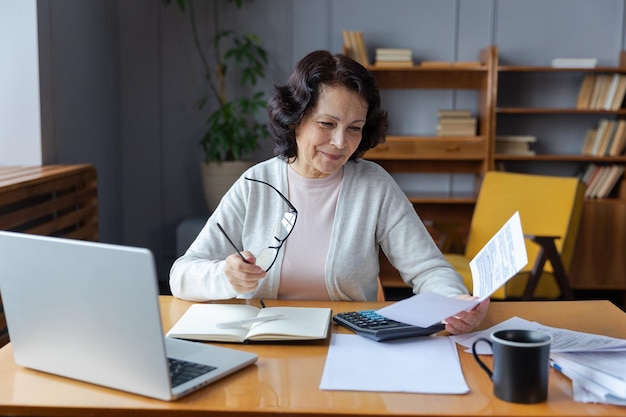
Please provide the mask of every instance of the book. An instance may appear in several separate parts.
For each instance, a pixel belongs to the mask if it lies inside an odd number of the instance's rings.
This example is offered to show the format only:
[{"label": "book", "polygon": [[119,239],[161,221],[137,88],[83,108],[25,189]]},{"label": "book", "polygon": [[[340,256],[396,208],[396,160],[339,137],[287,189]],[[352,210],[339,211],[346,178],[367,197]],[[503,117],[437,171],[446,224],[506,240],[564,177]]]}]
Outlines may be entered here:
[{"label": "book", "polygon": [[611,145],[608,151],[608,156],[618,156],[624,151],[624,147],[626,143],[626,120],[619,120]]},{"label": "book", "polygon": [[607,120],[606,128],[603,133],[602,137],[599,138],[599,142],[598,147],[596,151],[595,156],[603,156],[606,154],[609,144],[614,133],[615,128],[618,123],[614,120]]},{"label": "book", "polygon": [[427,61],[429,60],[420,62],[420,66],[430,68],[435,68],[456,67],[465,68],[480,67],[484,65],[481,62],[477,61]]},{"label": "book", "polygon": [[551,365],[563,373],[575,378],[577,374],[594,382],[602,386],[616,396],[622,398],[626,398],[626,352],[622,351],[612,352],[605,352],[597,351],[595,352],[573,352],[551,353],[550,357]]},{"label": "book", "polygon": [[592,164],[594,166],[588,168],[583,175],[581,181],[587,185],[587,188],[584,195],[585,199],[600,199],[607,198],[622,177],[624,172],[624,165],[618,164],[603,166]]},{"label": "book", "polygon": [[[259,308],[251,305],[235,304],[203,304],[199,303],[191,305],[183,315],[166,334],[167,337],[200,341],[230,342],[263,341],[314,340],[323,339],[327,337],[332,312],[331,308],[303,307],[275,307]],[[219,326],[229,322],[256,319],[261,319],[271,316],[282,316],[273,320],[223,328]]]},{"label": "book", "polygon": [[403,48],[377,48],[375,51],[375,66],[413,66],[412,50]]},{"label": "book", "polygon": [[475,136],[477,127],[477,118],[471,116],[471,113],[467,110],[439,110],[437,114],[438,115],[437,132],[437,136]]},{"label": "book", "polygon": [[602,109],[607,110],[612,110],[613,101],[615,100],[615,96],[617,91],[617,89],[621,75],[619,74],[613,74],[610,81],[608,91],[604,100],[604,104],[602,105]]},{"label": "book", "polygon": [[469,110],[454,110],[442,109],[437,111],[437,116],[440,118],[466,117],[467,118],[471,117],[471,111]]},{"label": "book", "polygon": [[535,155],[535,151],[530,149],[530,144],[536,142],[536,137],[531,135],[500,135],[496,136],[495,149],[496,154],[521,155]]},{"label": "book", "polygon": [[597,198],[598,192],[609,171],[606,166],[599,166],[595,175],[591,178],[586,191],[584,197],[588,199],[593,199]]},{"label": "book", "polygon": [[597,156],[603,136],[604,136],[609,124],[609,119],[603,119],[598,122],[598,128],[597,126],[596,134],[592,140],[591,148],[589,152],[589,155]]},{"label": "book", "polygon": [[626,75],[621,74],[619,77],[619,81],[615,93],[615,95],[611,104],[610,110],[619,110],[622,106],[626,93]]},{"label": "book", "polygon": [[579,92],[576,103],[576,109],[588,109],[590,103],[591,97],[595,82],[596,74],[587,74],[583,79]]},{"label": "book", "polygon": [[622,74],[587,74],[583,79],[578,94],[576,102],[576,109],[606,110],[620,110],[626,94],[626,76]]},{"label": "book", "polygon": [[366,46],[363,33],[359,31],[354,31],[342,30],[343,48],[343,53],[358,62],[364,66],[369,66],[369,60]]},{"label": "book", "polygon": [[354,33],[356,40],[356,45],[358,60],[363,66],[368,66],[370,63],[366,45],[363,33],[358,31]]},{"label": "book", "polygon": [[597,168],[596,164],[590,163],[592,164],[589,164],[583,169],[579,175],[580,180],[583,184],[587,185],[594,172]]},{"label": "book", "polygon": [[553,68],[592,68],[596,67],[597,63],[597,58],[554,58],[551,63]]},{"label": "book", "polygon": [[393,61],[400,60],[412,60],[412,50],[403,48],[377,48],[375,51],[375,56],[377,60],[389,60]]},{"label": "book", "polygon": [[624,172],[624,165],[613,165],[609,167],[605,167],[606,171],[606,174],[603,178],[601,183],[599,184],[594,196],[595,198],[600,199],[607,198],[623,174]]},{"label": "book", "polygon": [[593,146],[593,143],[597,134],[597,128],[592,128],[587,131],[583,142],[582,155],[591,155],[591,150]]}]

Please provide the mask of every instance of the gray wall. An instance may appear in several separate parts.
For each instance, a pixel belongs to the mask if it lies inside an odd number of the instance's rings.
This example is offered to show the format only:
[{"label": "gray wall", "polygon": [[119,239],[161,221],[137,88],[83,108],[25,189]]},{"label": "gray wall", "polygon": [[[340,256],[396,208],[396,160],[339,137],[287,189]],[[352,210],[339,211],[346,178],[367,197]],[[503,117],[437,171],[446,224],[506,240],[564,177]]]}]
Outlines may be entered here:
[{"label": "gray wall", "polygon": [[[100,192],[100,235],[102,241],[147,247],[155,253],[162,281],[167,279],[167,272],[175,256],[175,230],[185,217],[207,215],[198,166],[201,157],[197,143],[203,128],[203,116],[192,108],[202,89],[200,66],[192,45],[187,18],[174,5],[166,9],[160,0],[38,0],[42,102],[42,132],[45,163],[93,162],[98,168]],[[269,52],[268,80],[263,88],[269,93],[274,82],[283,82],[298,59],[313,49],[341,50],[342,29],[363,31],[371,57],[376,46],[412,48],[415,60],[476,60],[479,49],[497,43],[503,64],[548,65],[553,57],[597,57],[600,65],[615,66],[624,44],[624,0],[314,0],[256,0],[242,11],[225,15],[224,22],[261,35]],[[392,133],[433,134],[436,109],[474,107],[475,95],[436,90],[416,98],[403,91],[383,91],[383,101],[390,113]],[[261,160],[271,156],[271,144],[267,143],[254,157]],[[209,8],[204,0],[199,7],[207,22],[203,31],[211,21]]]}]

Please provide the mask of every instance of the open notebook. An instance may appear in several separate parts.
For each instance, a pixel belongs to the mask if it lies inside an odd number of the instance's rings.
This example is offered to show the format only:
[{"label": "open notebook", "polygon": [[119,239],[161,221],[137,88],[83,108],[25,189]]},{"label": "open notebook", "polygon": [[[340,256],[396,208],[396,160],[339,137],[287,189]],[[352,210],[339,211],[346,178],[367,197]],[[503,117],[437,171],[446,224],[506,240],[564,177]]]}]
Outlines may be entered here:
[{"label": "open notebook", "polygon": [[250,305],[232,304],[193,304],[170,330],[166,336],[177,338],[194,340],[232,342],[261,341],[306,340],[323,339],[327,337],[332,310],[328,308],[314,307],[278,307],[258,308]]},{"label": "open notebook", "polygon": [[[258,359],[256,354],[164,337],[159,311],[157,276],[151,251],[145,249],[0,231],[0,286],[15,362],[22,366],[95,384],[164,400],[176,399],[254,363]],[[190,371],[180,371],[191,363],[194,370],[193,379],[183,380]]]}]

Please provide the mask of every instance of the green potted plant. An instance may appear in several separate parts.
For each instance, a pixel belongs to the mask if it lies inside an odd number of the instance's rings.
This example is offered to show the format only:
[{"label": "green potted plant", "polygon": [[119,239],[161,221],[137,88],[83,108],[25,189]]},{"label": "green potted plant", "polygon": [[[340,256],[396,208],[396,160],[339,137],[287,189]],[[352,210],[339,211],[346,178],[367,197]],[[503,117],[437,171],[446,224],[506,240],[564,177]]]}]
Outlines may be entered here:
[{"label": "green potted plant", "polygon": [[[254,163],[243,158],[259,147],[260,140],[269,137],[267,125],[257,120],[257,116],[267,105],[263,91],[253,91],[258,81],[265,78],[265,68],[267,64],[267,53],[260,38],[254,34],[239,35],[233,30],[220,28],[220,3],[225,1],[213,0],[213,16],[214,20],[212,37],[204,42],[200,37],[194,0],[163,0],[167,6],[176,1],[181,11],[188,14],[195,48],[200,59],[207,88],[206,92],[197,102],[195,106],[199,111],[208,111],[207,122],[207,129],[199,141],[204,153],[202,168],[205,192],[209,209],[214,209],[223,195],[241,173]],[[244,0],[226,0],[238,9],[243,7]]]}]

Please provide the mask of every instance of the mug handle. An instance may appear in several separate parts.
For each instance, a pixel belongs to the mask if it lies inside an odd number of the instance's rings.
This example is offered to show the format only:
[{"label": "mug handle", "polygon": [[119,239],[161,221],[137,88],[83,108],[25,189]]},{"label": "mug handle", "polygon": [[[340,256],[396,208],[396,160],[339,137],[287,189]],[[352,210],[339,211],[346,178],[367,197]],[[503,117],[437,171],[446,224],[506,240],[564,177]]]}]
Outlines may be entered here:
[{"label": "mug handle", "polygon": [[476,351],[476,346],[480,341],[487,343],[493,348],[492,342],[489,340],[484,338],[480,338],[475,341],[472,345],[472,352],[475,359],[479,365],[488,375],[491,380],[493,374],[491,369],[488,368],[482,361],[479,357]]}]

